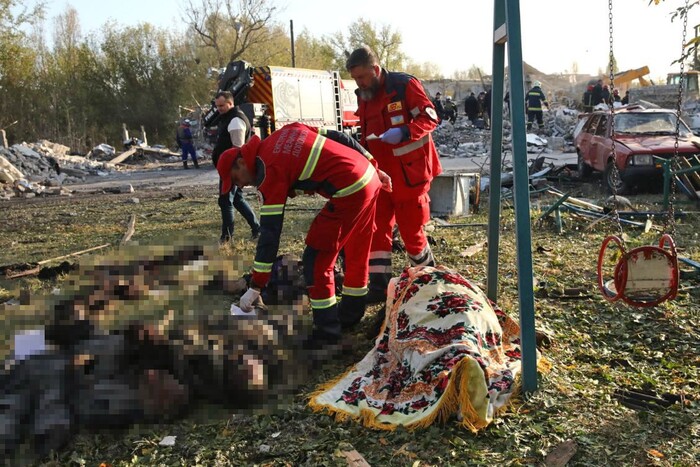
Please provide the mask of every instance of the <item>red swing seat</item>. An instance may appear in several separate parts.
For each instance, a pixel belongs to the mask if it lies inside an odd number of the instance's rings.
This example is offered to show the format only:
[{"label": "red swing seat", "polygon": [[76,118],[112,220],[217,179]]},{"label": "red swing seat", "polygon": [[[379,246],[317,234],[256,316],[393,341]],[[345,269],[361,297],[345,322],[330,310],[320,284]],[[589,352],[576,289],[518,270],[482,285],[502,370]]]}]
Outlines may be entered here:
[{"label": "red swing seat", "polygon": [[[614,235],[608,236],[603,242],[599,253],[598,264],[598,285],[606,300],[613,302],[619,299],[630,305],[641,307],[651,307],[676,297],[679,283],[679,272],[677,255],[674,241],[669,234],[663,234],[658,246],[641,246],[626,252],[621,239]],[[603,265],[606,250],[611,242],[615,242],[622,253],[614,271],[613,279],[606,281],[603,275]]]}]

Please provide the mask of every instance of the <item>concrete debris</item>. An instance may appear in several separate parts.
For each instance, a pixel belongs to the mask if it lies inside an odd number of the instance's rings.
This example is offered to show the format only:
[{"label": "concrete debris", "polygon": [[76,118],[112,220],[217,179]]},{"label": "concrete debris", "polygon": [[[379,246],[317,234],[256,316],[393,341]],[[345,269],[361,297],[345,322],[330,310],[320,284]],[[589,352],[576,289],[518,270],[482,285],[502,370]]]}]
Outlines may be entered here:
[{"label": "concrete debris", "polygon": [[44,140],[32,144],[26,143],[16,144],[8,148],[0,146],[0,198],[5,200],[16,197],[30,198],[39,195],[70,195],[71,191],[63,187],[64,185],[83,182],[88,175],[101,174],[107,174],[114,171],[114,166],[101,162],[92,160],[79,156],[69,155],[70,148],[59,144]]},{"label": "concrete debris", "polygon": [[[442,158],[476,158],[481,169],[481,175],[488,174],[489,164],[481,162],[490,157],[491,141],[491,130],[479,127],[483,125],[472,124],[465,116],[459,115],[454,124],[444,121],[433,131],[433,137],[439,153]],[[552,104],[551,110],[543,112],[544,126],[527,135],[528,153],[547,154],[557,151],[567,153],[576,152],[573,144],[575,128],[579,122],[579,111],[559,104]],[[512,135],[510,118],[505,112],[504,119],[502,155],[504,160],[512,154]]]},{"label": "concrete debris", "polygon": [[528,146],[545,147],[547,146],[548,142],[547,140],[535,134],[531,133],[527,133],[526,138],[527,144]]},{"label": "concrete debris", "polygon": [[104,143],[96,146],[87,154],[88,158],[96,160],[108,161],[115,157],[116,151],[114,147]]},{"label": "concrete debris", "polygon": [[4,157],[0,154],[0,182],[5,183],[13,183],[17,180],[23,179],[25,176]]}]

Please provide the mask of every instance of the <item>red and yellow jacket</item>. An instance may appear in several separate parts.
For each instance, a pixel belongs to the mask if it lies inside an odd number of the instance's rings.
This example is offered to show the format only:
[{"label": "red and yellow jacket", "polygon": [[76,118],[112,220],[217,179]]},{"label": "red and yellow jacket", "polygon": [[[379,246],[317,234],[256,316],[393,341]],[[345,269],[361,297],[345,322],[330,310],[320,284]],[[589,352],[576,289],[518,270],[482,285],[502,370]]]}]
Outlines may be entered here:
[{"label": "red and yellow jacket", "polygon": [[[440,161],[431,134],[437,125],[438,119],[432,102],[425,93],[419,80],[405,73],[391,72],[382,69],[383,81],[374,98],[368,102],[358,97],[358,113],[362,130],[362,145],[368,149],[376,159],[379,167],[391,177],[393,185],[393,198],[398,201],[415,198],[428,192],[431,180],[442,172]],[[366,136],[373,135],[379,136],[389,128],[402,128],[403,136],[402,142],[396,145],[387,144],[378,139],[368,140]]]},{"label": "red and yellow jacket", "polygon": [[[260,218],[261,229],[255,257],[252,281],[255,286],[264,287],[267,283],[278,251],[286,199],[301,192],[308,193],[317,193],[327,198],[344,198],[362,190],[376,174],[376,162],[369,153],[350,137],[337,131],[321,130],[298,123],[292,123],[274,132],[266,139],[252,145],[245,144],[241,149],[243,156],[247,163],[255,156],[255,182],[262,199]],[[248,154],[255,145],[254,154]]]}]

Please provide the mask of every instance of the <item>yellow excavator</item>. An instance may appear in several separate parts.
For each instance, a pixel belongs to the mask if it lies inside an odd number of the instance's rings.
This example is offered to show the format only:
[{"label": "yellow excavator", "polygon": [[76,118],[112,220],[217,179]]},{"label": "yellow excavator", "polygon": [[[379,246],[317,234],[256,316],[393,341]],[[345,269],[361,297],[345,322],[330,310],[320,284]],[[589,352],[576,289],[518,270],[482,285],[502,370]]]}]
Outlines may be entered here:
[{"label": "yellow excavator", "polygon": [[619,89],[623,93],[629,87],[629,83],[636,79],[638,80],[640,86],[644,87],[652,85],[654,83],[644,77],[650,73],[648,66],[644,66],[640,68],[620,72],[614,75],[614,81],[615,87]]}]

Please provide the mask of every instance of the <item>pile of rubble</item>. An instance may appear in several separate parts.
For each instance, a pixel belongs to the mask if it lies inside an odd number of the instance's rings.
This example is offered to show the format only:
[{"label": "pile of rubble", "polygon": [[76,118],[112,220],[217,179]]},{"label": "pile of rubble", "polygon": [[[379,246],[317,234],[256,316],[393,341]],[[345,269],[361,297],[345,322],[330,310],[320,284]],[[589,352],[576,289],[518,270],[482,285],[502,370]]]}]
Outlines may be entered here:
[{"label": "pile of rubble", "polygon": [[[459,116],[454,124],[444,120],[433,133],[436,146],[441,157],[454,158],[490,157],[491,131],[479,127],[484,125],[473,125],[465,116]],[[566,152],[575,152],[573,141],[575,127],[578,121],[579,111],[562,106],[555,108],[553,105],[552,110],[544,112],[544,128],[538,130],[537,134],[527,133],[528,152],[545,153],[551,153],[555,151]],[[511,121],[507,116],[504,120],[503,137],[503,153],[512,153]]]},{"label": "pile of rubble", "polygon": [[41,194],[70,194],[70,190],[65,189],[62,185],[83,182],[88,175],[98,175],[105,176],[116,169],[113,165],[103,162],[96,161],[79,156],[68,155],[70,148],[62,145],[43,140],[36,143],[30,144],[26,143],[16,144],[8,148],[0,147],[0,199],[8,199],[18,196],[29,198]]}]

